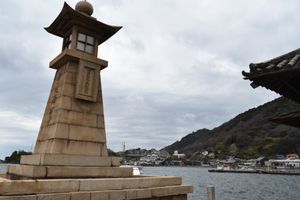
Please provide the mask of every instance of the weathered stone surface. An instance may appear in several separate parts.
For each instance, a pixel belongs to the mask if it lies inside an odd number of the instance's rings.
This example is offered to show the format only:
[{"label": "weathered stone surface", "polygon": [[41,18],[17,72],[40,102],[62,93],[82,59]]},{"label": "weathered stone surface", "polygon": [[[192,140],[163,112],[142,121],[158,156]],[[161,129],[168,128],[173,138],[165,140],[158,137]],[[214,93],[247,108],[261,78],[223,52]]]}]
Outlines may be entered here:
[{"label": "weathered stone surface", "polygon": [[92,127],[97,128],[97,115],[80,112],[73,111],[69,110],[60,109],[53,111],[52,116],[50,120],[49,124],[60,123],[68,124],[73,125],[77,125],[81,126]]},{"label": "weathered stone surface", "polygon": [[138,189],[154,187],[159,187],[179,185],[181,184],[181,178],[179,177],[134,177],[130,178],[115,178],[93,179],[81,179],[80,182],[80,191],[97,191],[110,190],[131,189]]},{"label": "weathered stone surface", "polygon": [[159,200],[172,200],[172,196],[167,196],[165,197],[160,197]]},{"label": "weathered stone surface", "polygon": [[119,157],[111,157],[111,162],[112,166],[117,166],[115,167],[120,166],[120,164],[121,158]]},{"label": "weathered stone surface", "polygon": [[71,140],[57,139],[51,139],[53,140],[41,141],[37,143],[35,154],[59,154],[78,155],[82,155],[99,156],[102,154],[101,151],[104,143],[88,142]]},{"label": "weathered stone surface", "polygon": [[125,200],[126,196],[126,195],[125,191],[113,191],[109,192],[109,199],[112,200]]},{"label": "weathered stone surface", "polygon": [[[129,191],[107,191],[103,192],[81,193],[80,192],[76,193],[68,193],[50,194],[46,194],[19,196],[0,196],[0,200],[126,200],[134,199],[145,200],[187,200],[187,195],[181,195],[164,197],[148,198],[138,198],[134,195],[127,195]],[[125,192],[125,196],[124,198],[124,194]]]},{"label": "weathered stone surface", "polygon": [[64,167],[52,166],[48,166],[47,169],[47,178],[58,177],[64,178],[79,177],[85,177],[83,178],[92,177],[129,177],[133,176],[133,172],[132,168],[127,167],[129,168],[122,167],[124,168],[116,167]]},{"label": "weathered stone surface", "polygon": [[30,195],[26,196],[0,196],[0,200],[37,200],[37,196],[33,195]]},{"label": "weathered stone surface", "polygon": [[67,96],[74,97],[75,93],[75,86],[71,84],[64,84],[60,86],[59,85],[58,90],[59,94]]},{"label": "weathered stone surface", "polygon": [[61,111],[64,111],[62,110],[57,110],[51,109],[49,112],[49,117],[48,121],[45,126],[54,125],[52,124],[59,123],[65,123],[64,121],[60,120],[61,115]]},{"label": "weathered stone surface", "polygon": [[193,187],[191,186],[184,186],[180,185],[182,186],[173,186],[163,187],[151,189],[151,193],[153,197],[156,197],[171,196],[184,194],[191,193],[193,192]]},{"label": "weathered stone surface", "polygon": [[54,124],[41,128],[39,135],[39,136],[38,140],[40,141],[52,139],[56,138],[59,139],[68,139],[69,133],[69,126],[66,124],[56,123],[58,124]]},{"label": "weathered stone surface", "polygon": [[115,166],[119,166],[120,162],[119,164],[120,158],[118,157],[112,157],[88,156],[70,155],[48,154],[36,154],[34,155],[27,155],[21,156],[21,164],[31,165],[35,165],[56,166],[93,166],[104,167]]},{"label": "weathered stone surface", "polygon": [[133,189],[129,189],[131,190],[126,190],[126,199],[136,199],[137,197],[137,190]]},{"label": "weathered stone surface", "polygon": [[44,166],[22,165],[12,165],[8,167],[8,173],[10,174],[27,177],[34,178],[76,178],[74,177],[81,178],[86,178],[91,177],[89,178],[102,177],[133,177],[133,169],[129,167],[79,167],[81,166],[76,167],[72,166],[73,167],[63,166]]},{"label": "weathered stone surface", "polygon": [[[47,109],[43,117],[43,119],[41,124],[41,128],[44,128],[42,127],[48,126],[48,125],[50,119],[50,115],[47,111]],[[39,133],[41,131],[40,129]]]},{"label": "weathered stone surface", "polygon": [[106,143],[104,143],[101,148],[101,156],[107,157],[108,155],[108,153]]},{"label": "weathered stone surface", "polygon": [[[80,191],[95,191],[112,190],[119,190],[123,188],[123,180],[119,178],[112,179],[108,178],[106,179],[93,179],[85,180],[87,179],[81,180],[80,181]],[[130,184],[129,182],[128,184]]]},{"label": "weathered stone surface", "polygon": [[74,99],[73,98],[72,104],[72,108],[70,108],[74,111],[88,113],[92,114],[103,115],[103,107],[102,102],[98,100],[98,102],[97,103],[93,103],[80,100]]},{"label": "weathered stone surface", "polygon": [[57,69],[59,70],[66,62],[66,57],[70,58],[72,58],[67,60],[69,60],[76,61],[74,62],[68,62],[68,66],[67,71],[73,72],[72,71],[76,72],[78,69],[78,60],[81,59],[86,60],[95,64],[100,65],[102,69],[103,69],[108,66],[108,61],[100,59],[92,55],[91,55],[77,51],[70,49],[65,49],[64,51],[51,61],[49,65],[51,67],[49,68]]},{"label": "weathered stone surface", "polygon": [[104,117],[103,115],[97,115],[97,127],[99,128],[103,128],[104,130],[105,126]]},{"label": "weathered stone surface", "polygon": [[103,191],[105,192],[91,192],[91,200],[109,200],[109,192],[107,191]]},{"label": "weathered stone surface", "polygon": [[171,200],[187,200],[187,195],[185,194],[183,195],[173,196],[173,199]]},{"label": "weathered stone surface", "polygon": [[79,65],[77,77],[76,91],[75,98],[80,99],[81,99],[92,102],[96,102],[97,100],[99,85],[99,81],[101,66],[98,65],[84,60],[79,60]]},{"label": "weathered stone surface", "polygon": [[60,78],[61,80],[60,84],[64,84],[65,83],[75,85],[76,83],[76,75],[77,73],[75,72],[66,70],[61,76]]},{"label": "weathered stone surface", "polygon": [[140,189],[138,190],[137,191],[137,198],[139,199],[146,198],[144,199],[148,198],[151,198],[152,196],[152,195],[151,191],[152,193],[151,189]]},{"label": "weathered stone surface", "polygon": [[43,154],[47,152],[48,151],[50,150],[47,150],[48,145],[49,141],[50,140],[40,141],[37,140],[35,147],[34,154]]},{"label": "weathered stone surface", "polygon": [[20,162],[21,164],[32,165],[40,165],[41,161],[41,155],[37,154],[33,155],[21,155],[21,159]]},{"label": "weathered stone surface", "polygon": [[[61,179],[29,180],[24,180],[14,181],[3,178],[0,182],[0,196],[3,197],[7,195],[23,195],[30,200],[34,199],[33,194],[37,194],[39,199],[65,199],[74,200],[78,199],[105,200],[128,199],[156,199],[186,200],[186,194],[192,192],[192,187],[173,184],[169,185],[164,185],[168,182],[164,181],[160,182],[161,179],[167,179],[172,180],[172,178],[164,177],[135,177],[133,178],[109,178],[87,179]],[[136,185],[137,182],[142,183],[147,180],[152,180],[156,179],[157,183],[155,187],[149,187],[143,188],[147,185]],[[8,200],[14,200],[13,198]]]},{"label": "weathered stone surface", "polygon": [[63,95],[61,95],[58,97],[57,98],[54,105],[55,109],[64,109],[69,110],[71,109],[72,101],[72,97],[67,96]]},{"label": "weathered stone surface", "polygon": [[71,72],[76,73],[78,70],[78,63],[76,62],[71,62],[71,61],[67,63],[66,66],[66,70],[67,72]]},{"label": "weathered stone surface", "polygon": [[182,180],[181,177],[170,177],[166,176],[164,177],[152,177],[146,178],[139,180],[141,181],[140,184],[142,188],[156,187],[165,186],[176,185],[180,185],[182,184]]},{"label": "weathered stone surface", "polygon": [[36,166],[18,165],[8,165],[7,170],[8,174],[11,174],[23,176],[35,178],[42,178],[46,177],[46,167],[40,166]]},{"label": "weathered stone surface", "polygon": [[1,182],[0,183],[0,196],[7,195],[24,195],[28,194],[53,193],[57,193],[74,192],[79,190],[79,180],[71,179],[47,179],[45,180],[22,180],[18,181],[14,180],[9,180]]},{"label": "weathered stone surface", "polygon": [[69,200],[90,200],[91,198],[91,193],[83,192],[78,192],[74,193],[71,193],[71,199]]},{"label": "weathered stone surface", "polygon": [[42,165],[47,165],[66,166],[111,166],[111,157],[88,156],[68,155],[54,155],[46,154],[41,158],[43,158],[41,161]]},{"label": "weathered stone surface", "polygon": [[100,142],[105,143],[106,141],[105,129],[86,127],[82,126],[78,126],[70,125],[69,138],[70,140],[89,141],[96,142]]},{"label": "weathered stone surface", "polygon": [[70,193],[65,193],[61,194],[41,194],[37,195],[37,200],[70,200]]}]

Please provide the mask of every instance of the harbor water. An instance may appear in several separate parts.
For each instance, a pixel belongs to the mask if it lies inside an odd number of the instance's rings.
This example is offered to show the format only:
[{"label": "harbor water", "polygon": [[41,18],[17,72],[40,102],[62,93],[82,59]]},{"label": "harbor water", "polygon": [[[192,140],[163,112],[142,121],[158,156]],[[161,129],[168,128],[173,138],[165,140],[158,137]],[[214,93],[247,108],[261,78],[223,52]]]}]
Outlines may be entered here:
[{"label": "harbor water", "polygon": [[6,165],[2,164],[0,164],[0,174],[4,173],[6,169]]},{"label": "harbor water", "polygon": [[[300,199],[300,176],[280,175],[254,174],[219,173],[209,173],[207,168],[193,167],[143,167],[144,175],[156,175],[179,176],[183,177],[183,183],[185,184],[194,186],[194,193],[189,195],[189,200],[207,200],[206,185],[214,185],[216,190],[216,199],[219,200],[287,200],[296,200]],[[0,165],[0,173],[5,171],[5,165]]]},{"label": "harbor water", "polygon": [[189,195],[189,200],[207,200],[206,185],[214,185],[216,192],[216,200],[300,200],[300,176],[280,175],[254,174],[217,173],[209,173],[207,168],[193,167],[145,167],[143,170],[145,175],[169,175],[182,176],[184,184],[193,185],[194,187],[194,193]]}]

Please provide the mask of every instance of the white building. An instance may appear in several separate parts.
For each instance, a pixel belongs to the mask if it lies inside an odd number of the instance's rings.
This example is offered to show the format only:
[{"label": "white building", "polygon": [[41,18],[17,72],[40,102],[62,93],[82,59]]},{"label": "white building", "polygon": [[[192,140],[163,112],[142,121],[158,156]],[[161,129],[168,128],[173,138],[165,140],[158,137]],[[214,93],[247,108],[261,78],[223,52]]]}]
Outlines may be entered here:
[{"label": "white building", "polygon": [[300,159],[292,159],[276,160],[272,159],[267,162],[269,167],[276,168],[300,168]]},{"label": "white building", "polygon": [[176,156],[178,159],[183,158],[187,155],[183,154],[179,154],[177,150],[175,152],[174,150],[173,156]]}]

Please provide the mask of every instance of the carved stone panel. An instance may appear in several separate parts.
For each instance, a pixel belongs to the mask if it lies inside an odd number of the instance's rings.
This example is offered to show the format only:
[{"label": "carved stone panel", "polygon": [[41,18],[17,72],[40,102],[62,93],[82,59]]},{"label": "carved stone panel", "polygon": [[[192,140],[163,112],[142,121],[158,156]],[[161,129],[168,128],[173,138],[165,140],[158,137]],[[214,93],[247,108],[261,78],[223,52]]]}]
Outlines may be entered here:
[{"label": "carved stone panel", "polygon": [[93,102],[96,102],[99,89],[99,84],[100,78],[99,80],[100,72],[100,66],[93,63],[82,60],[80,60],[76,87],[76,91],[75,98]]}]

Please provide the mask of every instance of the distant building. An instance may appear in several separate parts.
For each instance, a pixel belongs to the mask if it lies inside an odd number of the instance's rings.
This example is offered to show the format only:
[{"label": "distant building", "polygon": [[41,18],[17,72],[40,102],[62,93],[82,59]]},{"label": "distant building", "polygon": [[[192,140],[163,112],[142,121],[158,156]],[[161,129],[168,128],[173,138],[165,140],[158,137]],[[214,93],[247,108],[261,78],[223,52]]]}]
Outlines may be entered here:
[{"label": "distant building", "polygon": [[207,156],[212,159],[216,158],[215,157],[215,153],[212,152],[207,155]]},{"label": "distant building", "polygon": [[296,154],[287,154],[286,158],[289,159],[299,159],[299,156]]},{"label": "distant building", "polygon": [[237,168],[238,167],[237,160],[233,159],[229,159],[227,160],[219,160],[218,164],[217,165],[217,169],[224,170],[232,170]]},{"label": "distant building", "polygon": [[160,150],[158,153],[159,157],[164,158],[165,159],[170,157],[170,155],[167,151],[163,150]]},{"label": "distant building", "polygon": [[170,163],[171,166],[183,166],[184,165],[183,161],[179,160],[172,160]]},{"label": "distant building", "polygon": [[124,152],[119,152],[119,154],[123,159],[123,164],[138,165],[149,166],[160,165],[169,157],[169,153],[165,151],[159,151],[155,149],[150,149],[150,150],[138,148],[134,149],[131,149],[127,150]]},{"label": "distant building", "polygon": [[266,162],[267,160],[268,162],[268,158],[264,157],[260,157],[256,159],[252,159],[244,161],[243,165],[256,168],[264,167]]},{"label": "distant building", "polygon": [[179,154],[177,150],[175,150],[173,154],[173,156],[177,157],[179,159],[184,158],[187,156],[184,154]]},{"label": "distant building", "polygon": [[148,154],[148,155],[141,157],[140,160],[142,162],[154,162],[158,159],[158,155],[156,154]]},{"label": "distant building", "polygon": [[202,151],[201,153],[203,156],[207,156],[209,153],[209,152],[205,150],[206,151]]},{"label": "distant building", "polygon": [[284,168],[300,168],[300,159],[293,159],[277,160],[273,160],[273,159],[268,161],[268,166],[269,166],[276,169],[277,167],[277,169]]}]

